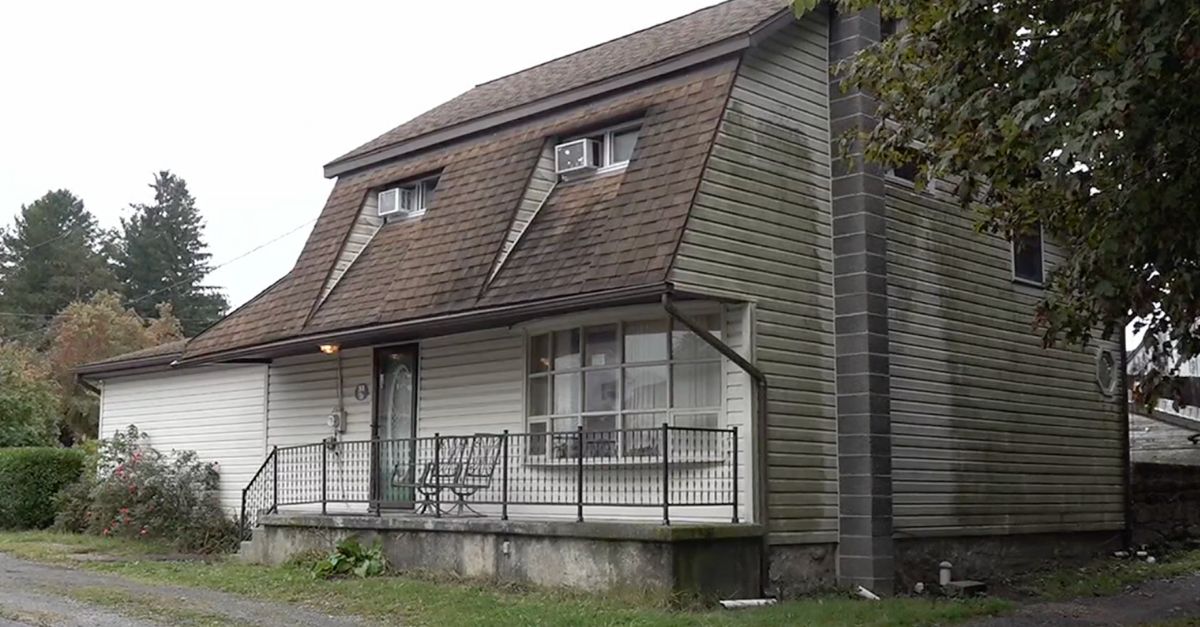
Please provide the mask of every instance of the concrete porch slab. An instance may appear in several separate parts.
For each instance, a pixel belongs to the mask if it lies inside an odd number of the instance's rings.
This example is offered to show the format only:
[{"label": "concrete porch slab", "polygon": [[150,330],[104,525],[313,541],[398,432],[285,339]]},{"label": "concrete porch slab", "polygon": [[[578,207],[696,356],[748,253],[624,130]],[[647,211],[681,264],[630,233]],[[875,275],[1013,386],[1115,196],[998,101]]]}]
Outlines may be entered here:
[{"label": "concrete porch slab", "polygon": [[392,569],[398,572],[426,572],[552,587],[567,587],[596,592],[627,589],[669,595],[686,594],[709,598],[732,598],[759,595],[762,526],[750,524],[680,524],[664,525],[628,522],[578,522],[558,520],[501,520],[493,518],[439,518],[401,514],[361,515],[287,513],[264,516],[251,541],[242,545],[241,558],[254,563],[280,564],[305,551],[329,551],[340,539],[354,535],[366,545],[380,543]]}]

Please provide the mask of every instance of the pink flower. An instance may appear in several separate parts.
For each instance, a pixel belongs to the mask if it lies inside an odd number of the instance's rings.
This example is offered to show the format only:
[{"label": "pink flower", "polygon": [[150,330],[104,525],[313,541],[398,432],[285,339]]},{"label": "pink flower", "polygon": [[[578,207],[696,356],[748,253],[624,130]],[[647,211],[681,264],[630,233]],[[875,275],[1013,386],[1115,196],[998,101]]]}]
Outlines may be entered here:
[{"label": "pink flower", "polygon": [[145,537],[148,533],[148,529],[146,527],[142,527],[140,531],[140,535]]},{"label": "pink flower", "polygon": [[102,535],[106,536],[110,535],[110,530],[109,528],[105,528],[102,532]]}]

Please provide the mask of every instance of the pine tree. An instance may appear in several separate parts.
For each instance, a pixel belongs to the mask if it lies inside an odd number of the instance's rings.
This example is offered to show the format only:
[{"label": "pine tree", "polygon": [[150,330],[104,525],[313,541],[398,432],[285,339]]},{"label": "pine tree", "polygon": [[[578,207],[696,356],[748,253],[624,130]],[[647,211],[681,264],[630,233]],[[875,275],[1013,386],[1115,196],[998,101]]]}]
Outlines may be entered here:
[{"label": "pine tree", "polygon": [[49,192],[31,204],[23,206],[12,227],[0,232],[0,334],[21,339],[30,344],[36,343],[38,330],[43,329],[51,317],[72,302],[87,299],[100,290],[113,290],[118,286],[105,249],[105,235],[82,201],[66,189]]},{"label": "pine tree", "polygon": [[151,204],[133,204],[133,216],[122,220],[122,231],[117,254],[117,275],[125,287],[129,305],[140,315],[147,318],[152,317],[159,303],[170,303],[176,316],[183,321],[185,334],[194,335],[220,318],[229,306],[219,289],[203,285],[203,280],[211,270],[210,258],[203,236],[204,223],[184,180],[168,171],[156,173],[153,184],[154,200]]}]

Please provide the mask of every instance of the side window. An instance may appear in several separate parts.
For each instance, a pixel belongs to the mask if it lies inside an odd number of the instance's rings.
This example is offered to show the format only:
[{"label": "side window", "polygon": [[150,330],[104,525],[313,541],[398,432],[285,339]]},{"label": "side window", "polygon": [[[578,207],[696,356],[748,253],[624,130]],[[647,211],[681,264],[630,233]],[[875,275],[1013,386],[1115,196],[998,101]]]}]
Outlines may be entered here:
[{"label": "side window", "polygon": [[1039,286],[1044,285],[1044,246],[1042,229],[1038,227],[1028,232],[1016,234],[1011,238],[1011,249],[1013,274],[1014,280]]}]

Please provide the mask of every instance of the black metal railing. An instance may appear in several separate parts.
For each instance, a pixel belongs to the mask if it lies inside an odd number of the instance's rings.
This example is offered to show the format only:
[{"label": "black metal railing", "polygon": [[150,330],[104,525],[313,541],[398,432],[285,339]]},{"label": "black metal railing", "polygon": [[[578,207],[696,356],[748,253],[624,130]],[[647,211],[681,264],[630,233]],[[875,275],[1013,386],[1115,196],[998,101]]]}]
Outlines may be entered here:
[{"label": "black metal railing", "polygon": [[602,431],[579,429],[568,432],[515,433],[484,433],[387,440],[333,441],[272,449],[252,481],[243,489],[242,524],[247,535],[262,514],[277,512],[281,506],[320,505],[323,513],[330,505],[365,504],[375,514],[393,508],[410,508],[417,514],[432,516],[571,516],[583,522],[586,508],[596,517],[621,516],[622,508],[658,508],[662,524],[669,524],[675,509],[727,508],[728,519],[738,523],[740,465],[738,428],[722,429],[663,426],[655,428]]}]

